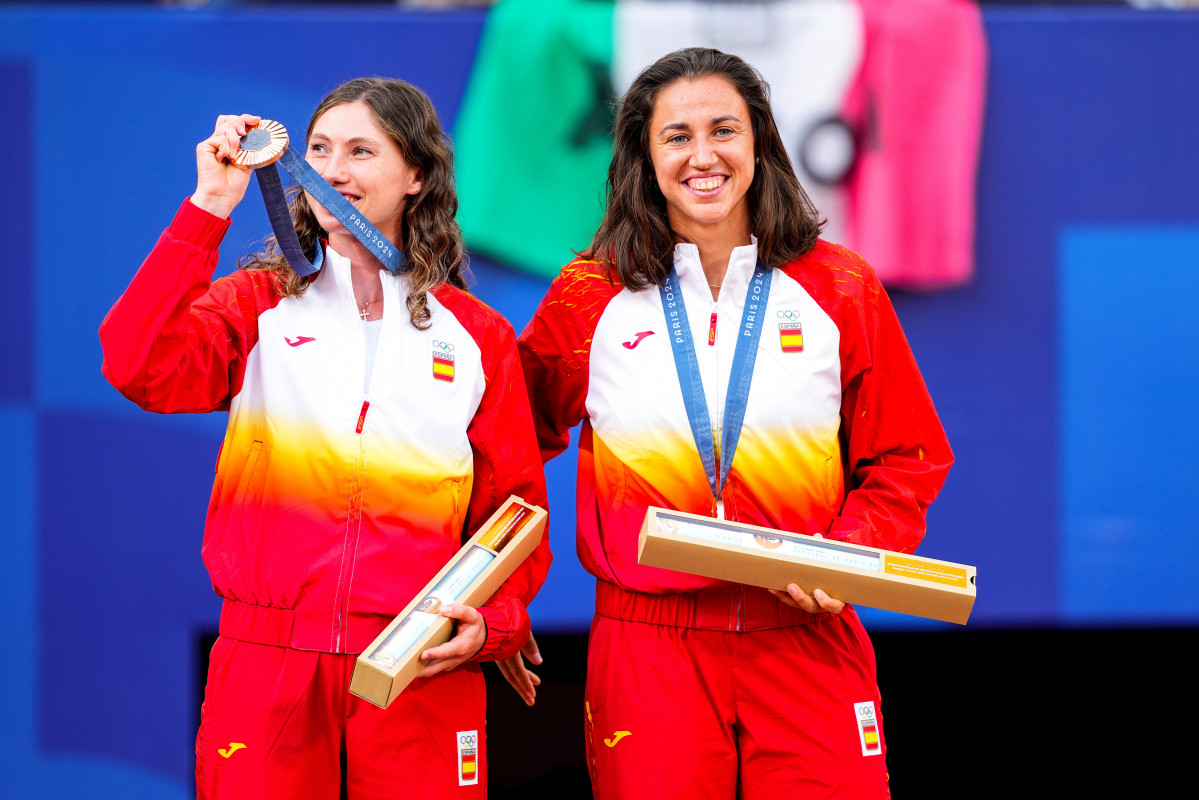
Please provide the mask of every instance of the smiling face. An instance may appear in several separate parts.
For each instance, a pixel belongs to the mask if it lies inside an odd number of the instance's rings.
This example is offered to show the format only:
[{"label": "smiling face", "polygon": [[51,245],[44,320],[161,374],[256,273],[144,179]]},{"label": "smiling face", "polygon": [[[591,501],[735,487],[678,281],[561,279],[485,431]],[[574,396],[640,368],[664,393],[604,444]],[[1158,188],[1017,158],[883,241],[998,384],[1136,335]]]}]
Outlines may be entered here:
[{"label": "smiling face", "polygon": [[734,240],[733,245],[749,244],[750,216],[746,195],[754,176],[755,163],[753,130],[748,106],[730,82],[719,76],[706,76],[694,79],[682,79],[664,87],[658,94],[649,123],[649,153],[658,186],[666,201],[668,218],[672,231],[682,239],[690,241],[710,240],[714,236]]},{"label": "smiling face", "polygon": [[[308,139],[307,162],[394,244],[402,246],[400,239],[402,217],[408,197],[419,192],[423,184],[420,169],[406,162],[396,145],[379,126],[370,107],[361,100],[332,106],[315,121]],[[328,232],[331,244],[342,254],[350,253],[358,242],[331,214],[309,195],[308,201],[320,225]]]}]

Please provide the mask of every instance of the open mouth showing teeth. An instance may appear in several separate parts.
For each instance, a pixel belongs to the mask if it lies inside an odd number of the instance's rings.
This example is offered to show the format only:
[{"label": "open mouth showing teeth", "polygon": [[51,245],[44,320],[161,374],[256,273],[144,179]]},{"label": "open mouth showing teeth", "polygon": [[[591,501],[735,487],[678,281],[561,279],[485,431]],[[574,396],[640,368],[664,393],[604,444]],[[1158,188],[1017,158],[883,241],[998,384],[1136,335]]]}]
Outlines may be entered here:
[{"label": "open mouth showing teeth", "polygon": [[696,191],[711,191],[721,186],[726,179],[722,176],[688,180],[688,185]]}]

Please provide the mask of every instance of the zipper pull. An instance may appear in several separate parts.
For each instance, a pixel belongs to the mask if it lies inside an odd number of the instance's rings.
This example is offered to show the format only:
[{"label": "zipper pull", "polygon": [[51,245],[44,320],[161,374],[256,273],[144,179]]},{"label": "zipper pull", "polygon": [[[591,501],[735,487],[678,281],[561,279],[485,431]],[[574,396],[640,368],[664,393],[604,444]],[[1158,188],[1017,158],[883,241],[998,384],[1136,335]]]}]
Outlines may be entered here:
[{"label": "zipper pull", "polygon": [[713,346],[715,343],[717,316],[717,311],[712,311],[710,319],[710,325],[708,341],[708,346]]},{"label": "zipper pull", "polygon": [[364,423],[370,404],[369,400],[363,402],[357,422],[355,432],[360,435],[363,431]]}]

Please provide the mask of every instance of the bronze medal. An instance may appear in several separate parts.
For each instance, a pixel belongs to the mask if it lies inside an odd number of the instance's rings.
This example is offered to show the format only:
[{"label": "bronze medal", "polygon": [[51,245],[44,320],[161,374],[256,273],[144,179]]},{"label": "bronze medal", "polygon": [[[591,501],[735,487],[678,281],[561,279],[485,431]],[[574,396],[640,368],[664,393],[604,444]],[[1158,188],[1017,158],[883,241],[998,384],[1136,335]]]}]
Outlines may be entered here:
[{"label": "bronze medal", "polygon": [[272,120],[262,119],[255,128],[248,129],[246,135],[239,140],[240,150],[233,156],[232,161],[241,166],[256,169],[273,163],[281,157],[288,147],[289,139],[286,128],[280,123]]}]

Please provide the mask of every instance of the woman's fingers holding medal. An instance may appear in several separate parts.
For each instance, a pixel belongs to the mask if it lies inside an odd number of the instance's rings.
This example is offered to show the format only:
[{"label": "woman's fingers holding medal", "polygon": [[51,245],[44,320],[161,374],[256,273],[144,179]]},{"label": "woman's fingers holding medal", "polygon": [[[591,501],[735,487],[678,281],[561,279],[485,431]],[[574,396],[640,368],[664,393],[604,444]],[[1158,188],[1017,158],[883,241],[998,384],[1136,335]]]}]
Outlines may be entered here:
[{"label": "woman's fingers holding medal", "polygon": [[215,141],[217,148],[214,154],[218,161],[231,161],[240,148],[239,141],[247,132],[258,124],[261,120],[260,116],[245,114],[240,115],[223,115],[218,117],[213,136],[209,139]]},{"label": "woman's fingers holding medal", "polygon": [[784,604],[813,613],[820,613],[825,612],[838,614],[845,608],[845,603],[830,597],[823,589],[815,589],[810,596],[795,583],[791,583],[786,586],[786,591],[768,590]]},{"label": "woman's fingers holding medal", "polygon": [[240,115],[223,115],[217,118],[214,132],[196,147],[197,166],[197,187],[192,196],[193,204],[219,217],[228,217],[234,208],[242,199],[248,186],[252,170],[233,163],[232,158],[239,150],[239,139],[262,119],[255,115],[244,114]]}]

